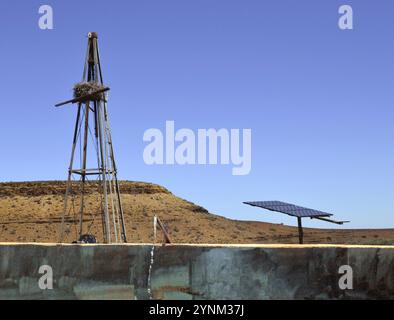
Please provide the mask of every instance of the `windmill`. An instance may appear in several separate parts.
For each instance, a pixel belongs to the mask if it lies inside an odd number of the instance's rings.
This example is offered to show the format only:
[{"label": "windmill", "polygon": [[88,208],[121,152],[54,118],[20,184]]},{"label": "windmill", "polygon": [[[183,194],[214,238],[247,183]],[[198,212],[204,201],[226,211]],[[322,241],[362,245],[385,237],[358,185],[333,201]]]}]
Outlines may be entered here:
[{"label": "windmill", "polygon": [[[71,103],[77,105],[77,113],[74,131],[72,148],[60,230],[60,242],[64,242],[65,236],[71,233],[70,229],[74,226],[79,240],[89,237],[89,222],[94,219],[87,219],[87,193],[95,188],[95,192],[98,196],[97,209],[102,227],[102,238],[104,243],[127,243],[124,217],[112,141],[107,104],[107,93],[110,89],[104,86],[100,61],[97,32],[89,32],[87,50],[83,73],[82,81],[74,86],[74,98],[56,105],[56,107]],[[79,164],[76,164],[77,153],[79,153]]]}]

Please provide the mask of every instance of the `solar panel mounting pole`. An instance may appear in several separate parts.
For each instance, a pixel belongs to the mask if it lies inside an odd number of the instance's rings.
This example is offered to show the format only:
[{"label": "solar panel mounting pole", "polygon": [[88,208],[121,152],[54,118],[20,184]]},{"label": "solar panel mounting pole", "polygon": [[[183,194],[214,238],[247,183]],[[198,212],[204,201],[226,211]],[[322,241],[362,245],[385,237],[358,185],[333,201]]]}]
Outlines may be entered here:
[{"label": "solar panel mounting pole", "polygon": [[301,217],[297,217],[298,226],[299,240],[299,244],[303,244],[303,234],[302,219]]},{"label": "solar panel mounting pole", "polygon": [[249,202],[244,202],[245,204],[261,208],[272,211],[277,212],[283,213],[293,217],[297,218],[298,223],[299,243],[303,245],[303,237],[302,218],[307,218],[316,219],[341,225],[350,221],[337,221],[327,218],[333,215],[330,213],[324,212],[299,206],[292,204],[279,201],[247,201]]},{"label": "solar panel mounting pole", "polygon": [[[98,47],[97,33],[91,31],[88,35],[88,45],[83,74],[82,82],[98,85],[101,89],[55,105],[60,106],[70,103],[78,103],[78,112],[74,132],[74,136],[68,175],[60,233],[60,242],[64,242],[65,234],[65,216],[69,214],[70,208],[74,206],[74,202],[69,206],[70,196],[73,192],[72,188],[73,184],[72,179],[73,174],[80,176],[78,183],[80,203],[79,212],[79,223],[78,234],[79,238],[88,230],[84,224],[84,217],[86,213],[85,196],[87,177],[96,176],[100,198],[101,218],[103,237],[105,243],[114,243],[127,242],[124,217],[117,174],[107,107],[107,99],[105,93],[110,88],[104,87]],[[92,143],[96,150],[97,168],[87,168],[88,140],[89,134],[92,138]],[[77,142],[83,135],[83,147],[81,151],[81,169],[73,169]],[[93,134],[90,128],[90,124],[94,125]],[[99,92],[102,98],[96,98]],[[90,112],[94,115],[89,117]]]}]

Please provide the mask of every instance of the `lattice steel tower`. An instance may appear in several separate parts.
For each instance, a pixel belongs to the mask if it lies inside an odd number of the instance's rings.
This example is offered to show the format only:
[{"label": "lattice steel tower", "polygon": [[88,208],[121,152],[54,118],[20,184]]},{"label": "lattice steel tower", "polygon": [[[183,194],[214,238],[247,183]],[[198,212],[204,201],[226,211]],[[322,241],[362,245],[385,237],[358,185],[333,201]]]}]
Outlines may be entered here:
[{"label": "lattice steel tower", "polygon": [[[94,189],[98,202],[94,214],[99,213],[99,219],[102,225],[103,241],[107,243],[127,242],[124,217],[120,193],[110,127],[107,108],[107,92],[109,88],[104,86],[98,45],[98,38],[96,32],[89,32],[88,37],[88,43],[82,82],[74,86],[74,99],[55,105],[59,106],[69,103],[77,103],[77,111],[69,169],[60,232],[60,242],[64,242],[65,232],[68,236],[73,225],[80,239],[84,235],[89,233],[89,228],[86,209],[86,194]],[[74,164],[79,152],[79,165]],[[88,155],[88,151],[95,156],[91,159]]]}]

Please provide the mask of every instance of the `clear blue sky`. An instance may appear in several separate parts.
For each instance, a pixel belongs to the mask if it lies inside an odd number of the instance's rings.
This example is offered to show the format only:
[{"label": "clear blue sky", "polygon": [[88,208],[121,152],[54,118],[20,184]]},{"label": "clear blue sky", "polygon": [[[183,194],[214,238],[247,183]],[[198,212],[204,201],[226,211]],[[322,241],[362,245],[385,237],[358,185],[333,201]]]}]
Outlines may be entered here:
[{"label": "clear blue sky", "polygon": [[[394,89],[394,4],[392,0],[369,1],[329,0],[252,0],[48,1],[17,1],[1,0],[0,5],[0,80],[1,104],[0,181],[12,181],[66,179],[75,113],[75,105],[55,110],[54,103],[70,98],[72,85],[81,79],[87,31],[98,31],[105,82],[112,87],[109,108],[120,178],[154,182],[165,186],[178,195],[208,208],[211,212],[232,218],[294,224],[294,219],[243,205],[245,200],[282,200],[334,213],[338,219],[349,219],[351,228],[394,227]],[[164,128],[165,120],[174,120],[177,128],[252,128],[252,172],[246,176],[231,176],[231,166],[148,166],[143,162],[142,153],[146,144],[141,138],[147,128]],[[338,27],[338,7],[343,4],[352,4],[354,12],[354,31],[341,31]],[[43,31],[38,28],[38,7],[43,4],[52,5],[54,10],[54,30]],[[334,227],[330,224],[305,221],[307,226]]]}]

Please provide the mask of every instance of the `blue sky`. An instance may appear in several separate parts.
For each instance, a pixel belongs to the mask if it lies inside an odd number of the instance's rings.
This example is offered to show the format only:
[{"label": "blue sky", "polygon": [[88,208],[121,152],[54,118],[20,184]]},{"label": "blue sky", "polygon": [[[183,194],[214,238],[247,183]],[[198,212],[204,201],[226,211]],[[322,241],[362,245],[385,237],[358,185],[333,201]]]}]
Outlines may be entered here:
[{"label": "blue sky", "polygon": [[[294,224],[292,218],[242,205],[246,200],[280,200],[334,213],[338,219],[350,219],[349,228],[394,227],[394,151],[393,147],[394,87],[394,3],[390,0],[371,1],[301,0],[238,0],[56,1],[16,1],[2,0],[0,4],[0,42],[1,133],[0,181],[46,180],[65,179],[71,146],[75,106],[54,109],[54,103],[70,98],[72,85],[80,80],[86,46],[86,33],[90,31],[98,31],[105,83],[111,87],[109,109],[120,178],[152,182],[164,185],[177,195],[204,206],[212,212],[232,218]],[[142,139],[144,131],[150,128],[164,129],[166,120],[174,120],[176,129],[223,128],[252,128],[252,172],[246,176],[231,176],[231,166],[147,166],[141,155],[146,144]],[[352,5],[354,12],[354,30],[343,31],[338,28],[338,7],[344,4]],[[54,30],[40,30],[38,26],[38,7],[43,4],[52,5],[54,12]],[[334,225],[305,220],[305,226],[330,227]]]}]

